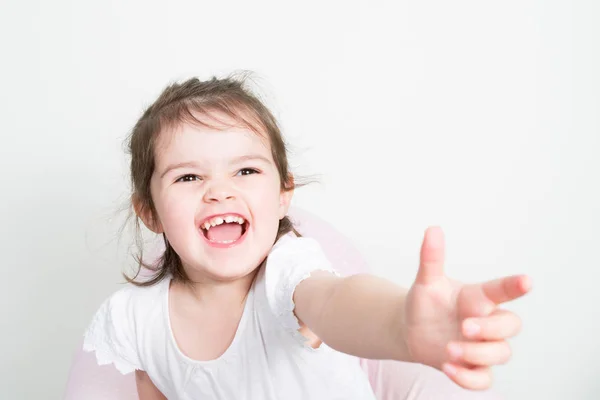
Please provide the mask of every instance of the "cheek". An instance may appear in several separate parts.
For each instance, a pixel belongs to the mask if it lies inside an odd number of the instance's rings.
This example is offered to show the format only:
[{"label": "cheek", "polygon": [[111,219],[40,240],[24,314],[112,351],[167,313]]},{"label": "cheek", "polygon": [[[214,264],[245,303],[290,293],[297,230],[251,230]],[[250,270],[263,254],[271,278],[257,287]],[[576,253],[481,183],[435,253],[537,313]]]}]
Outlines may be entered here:
[{"label": "cheek", "polygon": [[260,205],[264,209],[269,209],[273,211],[275,209],[279,206],[280,198],[280,189],[279,182],[268,181],[257,187],[253,188],[252,192],[252,196],[255,200],[254,201]]},{"label": "cheek", "polygon": [[263,184],[254,186],[251,191],[247,192],[248,197],[245,199],[252,204],[248,204],[252,211],[254,217],[264,222],[267,226],[274,225],[276,230],[279,222],[280,206],[280,197],[279,182],[267,181],[269,182],[261,182]]},{"label": "cheek", "polygon": [[196,210],[197,201],[195,202],[188,196],[183,195],[180,193],[172,193],[172,194],[161,199],[160,208],[157,203],[157,208],[165,229],[168,230],[170,226],[182,226],[180,224],[193,222]]}]

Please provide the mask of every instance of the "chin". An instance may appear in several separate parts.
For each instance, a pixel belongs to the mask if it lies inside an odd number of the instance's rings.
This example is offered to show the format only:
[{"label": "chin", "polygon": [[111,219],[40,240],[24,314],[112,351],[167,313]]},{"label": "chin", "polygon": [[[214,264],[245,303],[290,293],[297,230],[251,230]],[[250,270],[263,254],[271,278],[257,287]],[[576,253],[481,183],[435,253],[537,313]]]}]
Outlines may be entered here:
[{"label": "chin", "polygon": [[195,262],[189,263],[189,274],[200,278],[204,277],[220,281],[230,281],[242,278],[255,271],[261,264],[269,253],[269,247],[265,252],[255,250],[250,253],[248,248],[243,251],[236,251],[242,248],[231,248],[226,250],[222,249],[216,254],[213,252],[203,254],[203,257],[196,258]]},{"label": "chin", "polygon": [[[203,233],[200,242],[200,247],[191,254],[191,262],[186,263],[189,267],[190,278],[194,280],[191,276],[204,277],[218,281],[232,281],[243,278],[258,269],[271,250],[276,237],[277,231],[259,234],[253,229],[246,226],[241,237],[233,243],[212,243]],[[197,247],[198,243],[191,243],[183,248]]]},{"label": "chin", "polygon": [[260,265],[260,263],[256,263],[251,266],[240,267],[240,264],[218,265],[214,265],[210,268],[203,271],[197,271],[201,274],[206,275],[212,279],[219,281],[233,281],[241,279],[256,271]]}]

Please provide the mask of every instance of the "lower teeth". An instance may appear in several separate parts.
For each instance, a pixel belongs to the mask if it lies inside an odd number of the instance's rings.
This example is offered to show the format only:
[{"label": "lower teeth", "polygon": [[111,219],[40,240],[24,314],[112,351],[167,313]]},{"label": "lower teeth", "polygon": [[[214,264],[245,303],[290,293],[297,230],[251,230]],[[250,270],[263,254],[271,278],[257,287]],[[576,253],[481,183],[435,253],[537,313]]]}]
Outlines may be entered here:
[{"label": "lower teeth", "polygon": [[221,241],[216,241],[212,240],[210,241],[214,243],[227,244],[235,242],[235,240]]},{"label": "lower teeth", "polygon": [[[234,242],[237,240],[232,240],[222,241],[212,240],[208,239],[207,232],[204,228],[201,228],[205,237],[211,242],[213,243],[224,244],[229,244]],[[242,236],[244,235],[247,228],[246,229],[246,224],[243,224],[242,227]]]}]

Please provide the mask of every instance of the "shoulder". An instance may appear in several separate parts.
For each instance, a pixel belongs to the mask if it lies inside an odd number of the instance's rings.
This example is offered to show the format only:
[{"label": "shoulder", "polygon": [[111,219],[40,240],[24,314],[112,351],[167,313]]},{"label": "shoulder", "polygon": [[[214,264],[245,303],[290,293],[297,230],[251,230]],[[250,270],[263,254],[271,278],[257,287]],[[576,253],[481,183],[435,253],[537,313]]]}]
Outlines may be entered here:
[{"label": "shoulder", "polygon": [[320,270],[335,272],[331,263],[325,254],[320,245],[315,239],[304,237],[298,237],[290,233],[280,238],[273,247],[266,260],[266,279],[279,282],[287,280],[291,277],[297,277],[301,276],[306,277],[313,271]]},{"label": "shoulder", "polygon": [[167,294],[168,282],[162,281],[154,285],[145,287],[128,284],[105,299],[96,312],[84,335],[84,351],[95,352],[98,364],[102,365],[112,363],[123,374],[142,369],[139,356],[137,352],[138,346],[139,333],[146,331],[152,320],[151,315],[161,309],[160,304]]},{"label": "shoulder", "polygon": [[165,279],[152,286],[139,286],[129,283],[125,285],[120,289],[111,295],[104,301],[103,306],[113,312],[120,312],[135,313],[131,316],[138,316],[152,309],[166,297],[169,285],[169,280]]},{"label": "shoulder", "polygon": [[306,237],[298,237],[291,233],[281,237],[275,244],[272,249],[266,262],[271,262],[271,264],[283,261],[293,261],[293,264],[316,262],[328,262],[327,258],[320,245],[315,239]]}]

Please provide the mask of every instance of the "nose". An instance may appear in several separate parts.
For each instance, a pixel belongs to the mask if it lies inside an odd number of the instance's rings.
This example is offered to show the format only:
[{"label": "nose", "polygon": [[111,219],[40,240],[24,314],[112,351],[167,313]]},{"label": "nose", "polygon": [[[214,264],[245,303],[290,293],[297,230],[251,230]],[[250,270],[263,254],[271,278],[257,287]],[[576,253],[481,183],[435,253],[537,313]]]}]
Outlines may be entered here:
[{"label": "nose", "polygon": [[211,182],[205,193],[203,197],[204,202],[209,203],[222,202],[227,200],[231,200],[235,199],[234,191],[231,186],[221,181],[217,182]]}]

